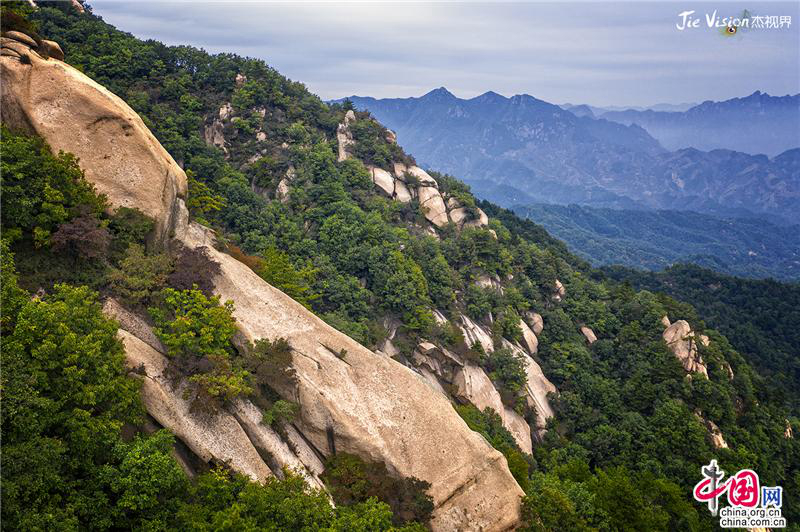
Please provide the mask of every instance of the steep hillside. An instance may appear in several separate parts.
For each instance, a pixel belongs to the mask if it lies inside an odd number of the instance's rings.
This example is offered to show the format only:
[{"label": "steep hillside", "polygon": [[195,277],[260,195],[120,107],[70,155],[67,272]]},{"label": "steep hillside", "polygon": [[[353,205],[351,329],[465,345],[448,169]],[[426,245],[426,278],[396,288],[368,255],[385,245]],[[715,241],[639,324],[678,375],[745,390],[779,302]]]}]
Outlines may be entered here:
[{"label": "steep hillside", "polygon": [[800,280],[800,233],[797,226],[778,226],[761,219],[724,219],[687,211],[655,211],[600,209],[575,205],[565,206],[539,204],[514,208],[516,213],[544,226],[549,232],[565,241],[573,252],[596,265],[621,265],[658,271],[672,264],[689,262],[729,274],[753,278],[771,277],[780,280]]},{"label": "steep hillside", "polygon": [[800,405],[800,361],[797,356],[797,347],[800,343],[800,284],[784,284],[769,280],[758,281],[742,279],[719,274],[694,265],[678,265],[657,273],[645,273],[617,267],[603,269],[612,278],[630,283],[638,289],[662,292],[680,300],[692,303],[698,314],[706,323],[722,332],[738,349],[740,353],[772,383],[769,393],[791,405],[795,413]]},{"label": "steep hillside", "polygon": [[773,96],[757,91],[748,96],[718,102],[707,101],[680,112],[673,112],[653,110],[628,110],[599,112],[596,116],[627,125],[637,124],[645,129],[665,147],[674,150],[690,147],[706,151],[721,149],[731,150],[754,154],[764,154],[773,157],[791,149],[800,147],[800,95]]},{"label": "steep hillside", "polygon": [[597,119],[583,112],[580,116],[527,95],[506,98],[491,92],[469,100],[459,99],[442,88],[418,98],[392,99],[350,97],[356,108],[370,110],[381,122],[396,131],[400,144],[416,156],[422,165],[463,177],[481,196],[509,207],[533,203],[580,204],[598,207],[693,210],[727,216],[758,213],[780,216],[796,224],[800,210],[799,150],[791,149],[772,157],[719,149],[707,152],[692,148],[669,152],[635,122],[625,129],[602,117]]},{"label": "steep hillside", "polygon": [[[690,317],[692,307],[603,280],[538,226],[475,198],[459,180],[422,169],[369,114],[325,103],[257,60],[141,41],[63,3],[40,4],[29,16],[39,27],[3,36],[4,124],[2,222],[19,274],[4,262],[3,305],[3,377],[3,445],[19,465],[4,473],[3,525],[11,529],[48,528],[54,516],[74,528],[279,529],[388,530],[393,524],[413,528],[505,530],[517,525],[540,529],[711,529],[713,520],[688,498],[701,466],[715,456],[727,470],[753,466],[765,482],[796,491],[800,446],[787,433],[788,408],[771,400],[764,382],[723,336]],[[70,66],[49,55],[39,34],[58,41]],[[137,385],[148,417],[135,419]],[[784,513],[793,520],[798,509],[787,499]]]}]

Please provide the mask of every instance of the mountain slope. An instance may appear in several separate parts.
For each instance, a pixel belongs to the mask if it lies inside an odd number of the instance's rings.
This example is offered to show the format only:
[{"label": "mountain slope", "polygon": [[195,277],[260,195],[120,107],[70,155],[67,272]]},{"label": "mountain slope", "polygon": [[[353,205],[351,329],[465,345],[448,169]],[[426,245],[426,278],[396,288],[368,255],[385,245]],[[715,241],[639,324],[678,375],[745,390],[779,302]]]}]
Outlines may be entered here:
[{"label": "mountain slope", "polygon": [[718,102],[706,101],[682,112],[674,112],[650,110],[628,110],[600,112],[597,116],[627,125],[637,124],[645,129],[665,147],[672,150],[690,147],[706,151],[718,149],[725,149],[754,154],[765,154],[772,157],[791,149],[800,147],[800,94],[777,97],[757,91],[748,96]]},{"label": "mountain slope", "polygon": [[[690,306],[604,280],[534,223],[475,199],[466,186],[454,178],[421,170],[372,116],[341,106],[328,106],[260,61],[141,41],[63,3],[53,3],[31,15],[45,35],[61,40],[67,58],[94,79],[103,79],[139,113],[156,138],[187,171],[187,212],[175,201],[176,220],[165,251],[142,246],[149,228],[130,212],[86,211],[74,199],[55,218],[14,216],[30,205],[49,213],[47,187],[18,186],[49,180],[50,172],[31,171],[31,141],[17,134],[2,137],[17,148],[4,151],[3,233],[13,236],[26,309],[50,303],[54,282],[84,283],[125,304],[126,322],[126,355],[132,358],[132,377],[145,381],[145,399],[176,384],[186,389],[145,405],[182,440],[193,435],[185,427],[210,423],[188,405],[187,395],[240,436],[212,429],[174,448],[191,468],[217,467],[195,481],[173,474],[185,491],[151,491],[182,510],[165,515],[172,529],[212,528],[218,523],[266,528],[264,520],[300,514],[306,521],[270,526],[285,529],[331,525],[330,506],[318,505],[319,521],[293,498],[273,493],[278,480],[260,486],[230,479],[226,461],[199,449],[227,449],[233,440],[266,449],[251,455],[260,472],[282,477],[281,462],[296,457],[326,484],[341,518],[370,517],[370,524],[336,521],[333,530],[390,529],[385,511],[377,518],[371,493],[392,505],[400,522],[430,518],[434,530],[479,527],[501,530],[520,514],[530,523],[574,523],[574,528],[666,530],[711,528],[711,517],[688,498],[701,466],[716,456],[727,469],[751,464],[765,481],[796,490],[797,479],[783,477],[800,462],[798,441],[784,437],[789,410],[765,394],[766,383],[724,338],[692,317]],[[104,467],[103,457],[84,457],[90,469],[64,483],[37,482],[23,466],[14,470],[15,505],[3,504],[4,520],[57,506],[68,487],[99,478],[72,520],[85,528],[85,510],[109,501],[131,528],[148,526],[149,508],[134,510],[124,504],[150,484],[136,481],[145,469],[138,460],[124,461],[122,473]],[[97,118],[66,99],[84,91],[29,91],[20,83],[4,88],[4,99],[50,98],[79,121]],[[120,161],[120,177],[85,169],[86,178],[109,184],[126,179],[124,158],[145,139],[137,128],[128,138],[120,124],[120,150],[102,150]],[[8,52],[0,61],[23,79],[34,69],[66,69],[13,43],[31,58]],[[33,423],[11,441],[30,464],[66,464],[19,440],[41,428]],[[111,199],[115,204],[158,195],[168,172],[156,172],[152,183]],[[95,238],[106,226],[114,233],[107,251],[74,237],[88,228]],[[23,365],[43,353],[31,342],[13,345],[19,352],[12,362]],[[22,106],[31,124],[49,125],[36,106]],[[48,418],[47,402],[31,401],[30,418]],[[85,333],[70,335],[70,345],[91,345]],[[696,347],[682,337],[690,333],[710,336]],[[64,135],[76,152],[92,148]],[[54,359],[55,374],[61,371],[72,358]],[[235,307],[223,306],[211,293],[233,299]],[[579,506],[559,504],[582,493]],[[16,389],[15,401],[37,397]],[[785,513],[794,519],[795,505],[787,499]],[[91,136],[91,127],[64,127]],[[150,271],[143,296],[139,277]],[[172,464],[167,440],[162,462]],[[148,442],[144,426],[136,442]],[[113,114],[108,124],[126,123]],[[59,235],[48,243],[47,228]]]},{"label": "mountain slope", "polygon": [[599,209],[574,205],[564,206],[539,204],[515,207],[515,212],[540,224],[557,237],[568,243],[572,251],[596,265],[621,265],[654,270],[660,270],[674,263],[690,262],[722,272],[744,277],[759,278],[770,277],[787,280],[800,280],[800,233],[797,226],[784,227],[771,224],[763,220],[724,219],[687,211],[654,211]]},{"label": "mountain slope", "polygon": [[624,129],[602,118],[578,117],[568,111],[526,95],[505,98],[492,92],[466,101],[457,98],[442,88],[418,98],[395,99],[349,98],[357,107],[370,110],[378,119],[397,132],[399,142],[416,156],[422,164],[463,177],[480,191],[500,186],[507,188],[517,201],[506,205],[533,203],[576,203],[599,207],[685,209],[728,215],[765,212],[797,223],[800,210],[800,150],[789,150],[771,159],[728,150],[707,152],[691,149],[669,152],[635,123]]}]

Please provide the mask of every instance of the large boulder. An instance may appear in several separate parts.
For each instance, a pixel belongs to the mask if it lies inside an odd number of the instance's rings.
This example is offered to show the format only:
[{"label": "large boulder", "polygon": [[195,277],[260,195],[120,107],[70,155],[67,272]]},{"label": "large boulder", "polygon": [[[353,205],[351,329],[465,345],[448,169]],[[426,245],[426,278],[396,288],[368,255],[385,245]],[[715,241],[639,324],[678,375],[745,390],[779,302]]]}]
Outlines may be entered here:
[{"label": "large boulder", "polygon": [[[689,324],[684,320],[678,320],[665,329],[663,334],[663,338],[669,348],[673,353],[681,362],[685,370],[690,373],[697,372],[702,374],[708,377],[707,368],[697,350],[697,339]],[[708,341],[706,337],[705,341],[699,340],[705,344]]]},{"label": "large boulder", "polygon": [[445,204],[438,189],[433,186],[419,186],[417,190],[420,205],[427,220],[438,227],[444,227],[449,221]]},{"label": "large boulder", "polygon": [[215,290],[223,300],[233,300],[238,328],[248,340],[287,338],[293,350],[293,364],[298,376],[297,386],[290,386],[285,382],[273,384],[282,394],[302,406],[296,427],[318,452],[327,457],[335,451],[353,453],[367,460],[384,462],[391,473],[428,480],[435,507],[431,525],[436,530],[505,530],[518,522],[520,489],[509,472],[504,457],[466,426],[443,395],[432,388],[415,372],[390,358],[374,353],[328,325],[301,305],[265,282],[246,266],[212,247],[213,237],[208,230],[183,218],[176,231],[177,238],[189,248],[204,248],[221,269],[214,280]]},{"label": "large boulder", "polygon": [[543,331],[544,325],[542,316],[536,312],[528,311],[525,315],[527,322],[535,334],[538,335]]},{"label": "large boulder", "polygon": [[456,372],[453,382],[455,396],[462,401],[470,403],[482,411],[488,408],[494,410],[500,417],[504,427],[511,433],[521,450],[528,454],[532,454],[532,444],[530,427],[524,419],[512,409],[505,406],[502,402],[501,396],[483,369],[471,364],[466,364]]},{"label": "large boulder", "polygon": [[77,156],[88,180],[93,183],[99,192],[105,194],[114,206],[136,207],[157,221],[153,238],[161,244],[168,238],[176,217],[176,199],[186,197],[187,185],[185,174],[147,128],[138,115],[121,99],[76,69],[59,60],[43,58],[26,44],[16,41],[18,49],[24,47],[28,61],[6,55],[0,56],[0,71],[3,80],[0,91],[3,111],[3,123],[16,130],[38,135],[47,141],[52,150],[70,152]]},{"label": "large boulder", "polygon": [[522,338],[524,345],[530,354],[536,354],[538,351],[538,339],[534,332],[527,325],[524,320],[520,319],[520,323],[519,325],[522,332]]}]

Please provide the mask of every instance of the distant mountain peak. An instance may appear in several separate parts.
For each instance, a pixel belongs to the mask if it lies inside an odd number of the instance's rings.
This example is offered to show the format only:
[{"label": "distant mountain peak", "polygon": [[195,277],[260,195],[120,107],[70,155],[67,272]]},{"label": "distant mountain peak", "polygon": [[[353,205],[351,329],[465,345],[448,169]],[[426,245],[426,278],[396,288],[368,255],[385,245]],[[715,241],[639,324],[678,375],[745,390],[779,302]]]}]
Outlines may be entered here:
[{"label": "distant mountain peak", "polygon": [[476,97],[472,98],[472,100],[477,101],[503,101],[508,99],[502,95],[490,90]]},{"label": "distant mountain peak", "polygon": [[456,96],[443,86],[432,90],[427,93],[420,98],[424,99],[457,99]]}]

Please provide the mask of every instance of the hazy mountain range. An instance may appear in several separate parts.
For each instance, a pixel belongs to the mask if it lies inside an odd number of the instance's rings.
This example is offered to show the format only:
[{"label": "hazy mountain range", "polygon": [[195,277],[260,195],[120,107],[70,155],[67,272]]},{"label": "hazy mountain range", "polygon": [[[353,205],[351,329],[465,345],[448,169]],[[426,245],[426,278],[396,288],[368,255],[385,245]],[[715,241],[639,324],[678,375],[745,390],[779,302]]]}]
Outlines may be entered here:
[{"label": "hazy mountain range", "polygon": [[[592,109],[595,116],[625,124],[637,124],[645,129],[665,147],[672,150],[689,147],[705,150],[723,148],[750,153],[762,153],[772,157],[800,145],[800,94],[777,97],[757,91],[747,97],[730,99],[722,102],[706,101],[683,112],[667,112],[659,110],[606,110]],[[583,112],[579,105],[578,112]]]},{"label": "hazy mountain range", "polygon": [[[369,110],[377,119],[396,131],[399,143],[416,157],[421,165],[463,177],[482,196],[509,206],[534,203],[576,204],[614,208],[691,210],[725,216],[749,216],[756,214],[796,224],[800,219],[800,148],[789,149],[773,157],[720,148],[708,152],[693,148],[670,151],[638,123],[626,124],[585,113],[570,111],[525,94],[508,98],[491,91],[471,99],[460,99],[442,87],[417,98],[379,99],[353,96],[349,98],[357,108]],[[718,103],[706,102],[683,113],[665,114],[698,117],[734,115],[737,104],[742,108],[742,122],[754,111],[756,99],[763,113],[771,115],[773,104],[783,108],[795,101],[756,93],[750,97]],[[767,118],[752,121],[751,129],[771,129]]]}]

